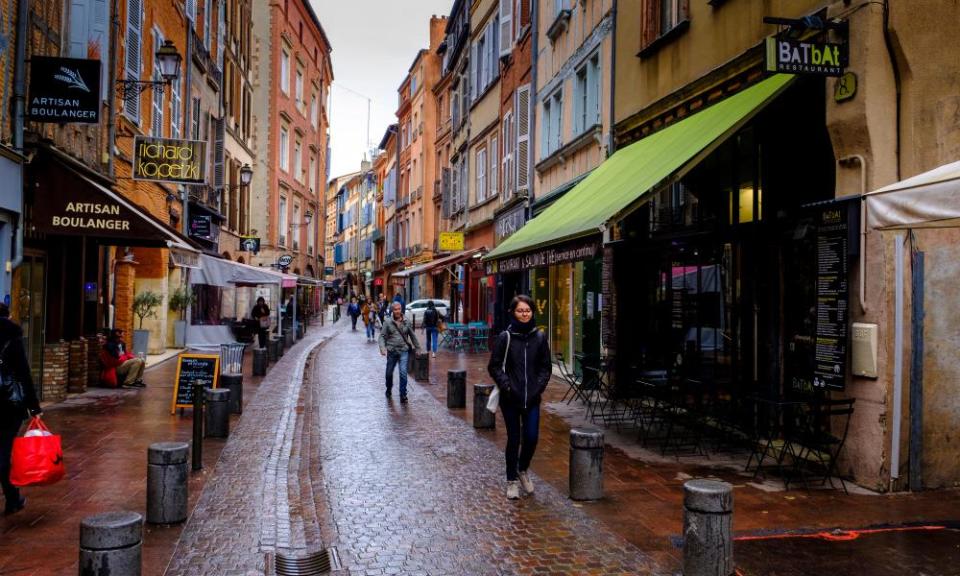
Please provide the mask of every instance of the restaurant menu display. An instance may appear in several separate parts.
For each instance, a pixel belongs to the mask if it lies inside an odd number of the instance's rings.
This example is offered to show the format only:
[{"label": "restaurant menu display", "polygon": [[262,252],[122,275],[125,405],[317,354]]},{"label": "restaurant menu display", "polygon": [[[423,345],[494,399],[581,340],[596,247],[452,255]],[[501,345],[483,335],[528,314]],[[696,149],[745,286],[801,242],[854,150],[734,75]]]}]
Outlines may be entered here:
[{"label": "restaurant menu display", "polygon": [[847,335],[849,316],[848,271],[848,223],[846,217],[846,210],[833,207],[821,211],[818,216],[816,296],[816,339],[813,387],[824,389],[844,389],[846,380],[847,346]]},{"label": "restaurant menu display", "polygon": [[213,354],[181,354],[179,357],[173,392],[173,400],[171,408],[171,415],[175,412],[176,408],[191,408],[193,404],[193,383],[198,380],[202,382],[205,388],[214,388],[218,387],[219,365],[219,355]]}]

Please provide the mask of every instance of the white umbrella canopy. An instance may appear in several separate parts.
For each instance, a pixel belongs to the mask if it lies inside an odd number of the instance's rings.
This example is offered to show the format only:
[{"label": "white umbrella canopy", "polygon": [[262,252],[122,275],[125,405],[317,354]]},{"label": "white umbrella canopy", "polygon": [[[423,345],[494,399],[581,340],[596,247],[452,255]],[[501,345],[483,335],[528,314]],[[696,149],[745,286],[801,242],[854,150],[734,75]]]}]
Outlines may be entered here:
[{"label": "white umbrella canopy", "polygon": [[868,227],[875,229],[895,229],[960,227],[960,161],[944,165],[932,170],[874,191],[865,195]]}]

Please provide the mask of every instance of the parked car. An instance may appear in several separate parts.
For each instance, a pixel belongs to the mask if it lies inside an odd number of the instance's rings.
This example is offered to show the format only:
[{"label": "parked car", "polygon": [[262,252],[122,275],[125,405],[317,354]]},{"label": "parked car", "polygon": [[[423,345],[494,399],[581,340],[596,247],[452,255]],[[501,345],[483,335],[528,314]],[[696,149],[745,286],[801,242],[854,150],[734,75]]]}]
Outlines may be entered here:
[{"label": "parked car", "polygon": [[438,312],[445,317],[449,317],[449,301],[437,299],[418,299],[407,304],[406,309],[408,318],[419,328],[422,325],[423,315],[427,308],[427,303],[432,300]]}]

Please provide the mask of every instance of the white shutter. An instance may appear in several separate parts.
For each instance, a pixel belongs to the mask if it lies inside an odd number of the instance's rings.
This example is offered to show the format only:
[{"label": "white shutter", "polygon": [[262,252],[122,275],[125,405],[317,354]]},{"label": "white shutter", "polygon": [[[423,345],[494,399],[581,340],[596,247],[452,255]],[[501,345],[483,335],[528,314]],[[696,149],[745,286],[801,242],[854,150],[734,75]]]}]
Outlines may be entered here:
[{"label": "white shutter", "polygon": [[89,19],[87,9],[88,0],[71,0],[69,11],[69,32],[67,56],[71,58],[78,58],[83,59],[87,58],[87,44],[89,36]]},{"label": "white shutter", "polygon": [[[469,85],[470,103],[476,98],[477,92],[477,77],[478,73],[477,66],[477,60],[478,52],[476,43],[471,43],[470,70],[469,81],[470,87]],[[469,109],[469,106],[465,106],[466,109]]]},{"label": "white shutter", "polygon": [[[163,137],[163,115],[163,98],[164,92],[160,90],[152,90],[152,111],[151,115],[152,127],[152,135],[155,137]],[[163,42],[162,37],[157,29],[153,28],[154,54],[158,51]],[[157,81],[161,80],[159,69],[159,63],[155,55],[154,58],[152,80]]]},{"label": "white shutter", "polygon": [[[141,68],[142,16],[142,0],[127,0],[127,21],[125,71],[128,80],[140,80]],[[124,112],[133,123],[140,124],[140,97],[126,98],[124,104]]]},{"label": "white shutter", "polygon": [[452,169],[451,174],[450,212],[450,214],[454,214],[458,212],[460,204],[459,197],[459,166],[455,164]]},{"label": "white shutter", "polygon": [[499,28],[500,32],[499,45],[499,53],[500,57],[508,56],[511,53],[513,44],[513,4],[514,0],[500,0],[499,13]]},{"label": "white shutter", "polygon": [[531,88],[529,84],[517,88],[517,101],[515,106],[517,118],[516,136],[517,144],[515,160],[517,171],[516,180],[516,192],[529,191],[530,151],[530,109],[531,101],[530,94]]},{"label": "white shutter", "polygon": [[600,89],[601,75],[599,67],[599,55],[591,58],[587,64],[587,72],[586,76],[587,90],[586,107],[585,118],[586,122],[584,128],[588,127],[599,122],[600,118],[599,93]]},{"label": "white shutter", "polygon": [[499,139],[496,135],[491,138],[490,151],[489,196],[495,196],[498,192],[498,167],[500,155],[499,152]]}]

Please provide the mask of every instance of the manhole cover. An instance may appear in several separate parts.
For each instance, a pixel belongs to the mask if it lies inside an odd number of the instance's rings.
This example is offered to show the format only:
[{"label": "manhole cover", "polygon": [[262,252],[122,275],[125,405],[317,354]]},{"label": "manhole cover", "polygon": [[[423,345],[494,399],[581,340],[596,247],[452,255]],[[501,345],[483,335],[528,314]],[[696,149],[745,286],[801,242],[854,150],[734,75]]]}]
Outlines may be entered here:
[{"label": "manhole cover", "polygon": [[328,574],[332,571],[341,569],[338,555],[334,547],[317,552],[310,553],[298,552],[280,552],[276,553],[274,564],[274,575],[279,576],[311,576]]}]

